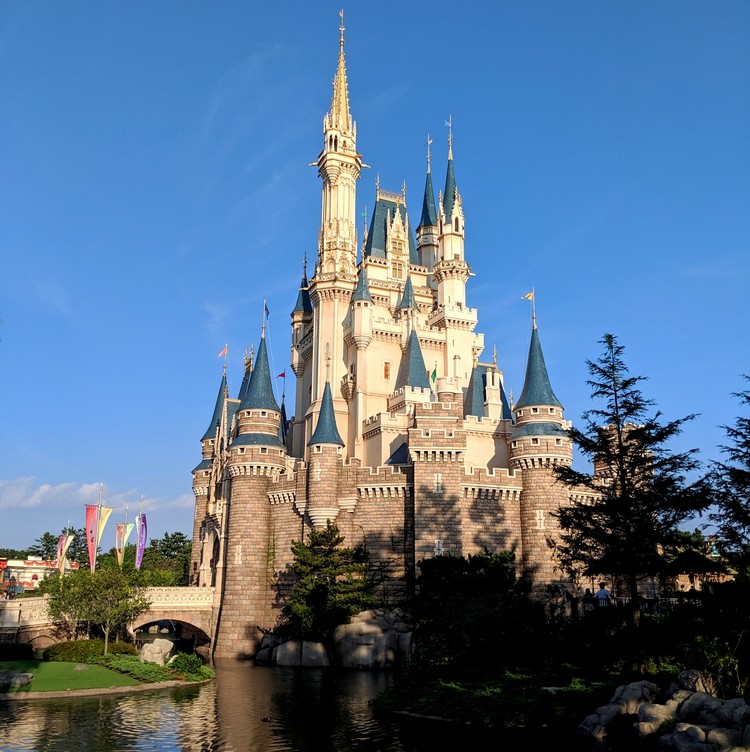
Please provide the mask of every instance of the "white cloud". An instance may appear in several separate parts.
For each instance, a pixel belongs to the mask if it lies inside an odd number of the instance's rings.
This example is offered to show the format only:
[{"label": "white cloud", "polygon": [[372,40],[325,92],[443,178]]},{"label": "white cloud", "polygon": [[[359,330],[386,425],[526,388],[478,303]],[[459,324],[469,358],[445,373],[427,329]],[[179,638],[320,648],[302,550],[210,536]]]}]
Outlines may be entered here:
[{"label": "white cloud", "polygon": [[44,506],[66,507],[72,504],[93,503],[98,499],[98,493],[99,485],[95,483],[83,483],[67,482],[54,485],[46,484],[37,484],[34,476],[5,480],[0,480],[0,510],[17,509],[29,509]]}]

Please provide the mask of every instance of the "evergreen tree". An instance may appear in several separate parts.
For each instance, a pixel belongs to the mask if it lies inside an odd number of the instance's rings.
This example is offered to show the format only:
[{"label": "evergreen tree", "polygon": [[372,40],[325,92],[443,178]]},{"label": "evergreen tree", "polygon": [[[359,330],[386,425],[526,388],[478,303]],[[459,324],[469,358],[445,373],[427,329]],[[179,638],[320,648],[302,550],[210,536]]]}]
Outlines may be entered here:
[{"label": "evergreen tree", "polygon": [[29,555],[39,556],[46,561],[52,561],[56,560],[58,542],[58,538],[49,532],[44,532],[28,550]]},{"label": "evergreen tree", "polygon": [[336,525],[328,521],[325,530],[311,530],[307,544],[303,541],[293,541],[292,549],[294,560],[291,569],[295,579],[289,599],[282,612],[282,630],[297,638],[318,641],[328,641],[337,625],[347,622],[349,616],[377,605],[372,592],[372,586],[367,574],[369,563],[368,553],[362,545],[350,548],[340,546],[344,540]]},{"label": "evergreen tree", "polygon": [[[747,577],[750,573],[750,417],[740,415],[733,426],[722,426],[730,443],[721,447],[722,452],[728,459],[727,463],[713,462],[712,482],[715,494],[715,511],[709,517],[717,525],[718,541],[721,550],[736,567],[740,576]],[[743,406],[750,406],[750,389],[734,394]],[[745,375],[744,379],[750,382],[750,376]]]},{"label": "evergreen tree", "polygon": [[558,477],[565,484],[590,493],[585,500],[576,500],[556,513],[562,533],[555,549],[560,561],[570,573],[615,574],[626,578],[636,625],[639,620],[638,577],[659,574],[665,570],[664,549],[673,549],[679,534],[679,526],[707,507],[709,499],[702,482],[688,482],[685,475],[698,469],[697,450],[671,452],[667,445],[695,415],[663,423],[660,411],[651,414],[653,401],[644,397],[638,386],[646,377],[631,376],[623,358],[624,349],[613,335],[605,334],[601,342],[605,347],[597,361],[587,361],[592,398],[602,404],[583,413],[583,429],[570,428],[569,435],[583,456],[593,461],[594,474],[582,473],[570,467],[557,468]]}]

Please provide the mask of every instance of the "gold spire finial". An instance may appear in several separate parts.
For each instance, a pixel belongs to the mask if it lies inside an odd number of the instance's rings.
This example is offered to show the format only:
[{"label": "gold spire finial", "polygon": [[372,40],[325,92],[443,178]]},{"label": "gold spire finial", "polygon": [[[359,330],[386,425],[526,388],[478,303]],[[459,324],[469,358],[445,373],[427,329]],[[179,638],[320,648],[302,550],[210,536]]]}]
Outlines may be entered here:
[{"label": "gold spire finial", "polygon": [[449,115],[449,119],[444,123],[449,129],[449,133],[448,140],[449,148],[448,159],[452,161],[453,157],[452,148],[453,144],[452,119],[452,115]]},{"label": "gold spire finial", "polygon": [[404,180],[402,184],[402,195],[404,203],[404,206],[406,203],[406,195],[407,187],[406,180]]},{"label": "gold spire finial", "polygon": [[427,135],[426,149],[427,167],[427,173],[430,173],[431,169],[431,163],[430,146],[433,141],[430,137],[429,132]]},{"label": "gold spire finial", "polygon": [[331,362],[330,349],[330,344],[326,342],[325,349],[326,371],[326,382],[330,382],[330,374],[329,374]]},{"label": "gold spire finial", "polygon": [[343,52],[344,46],[344,33],[345,29],[344,22],[344,11],[342,7],[339,14],[341,19],[340,24],[340,47]]}]

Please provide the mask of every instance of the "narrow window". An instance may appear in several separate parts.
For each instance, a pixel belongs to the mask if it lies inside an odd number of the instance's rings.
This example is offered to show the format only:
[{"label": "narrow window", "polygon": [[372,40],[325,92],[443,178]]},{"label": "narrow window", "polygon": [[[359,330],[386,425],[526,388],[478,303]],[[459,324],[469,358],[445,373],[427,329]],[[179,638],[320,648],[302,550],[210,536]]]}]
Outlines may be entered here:
[{"label": "narrow window", "polygon": [[442,556],[444,552],[444,546],[442,540],[435,540],[434,545],[434,556]]},{"label": "narrow window", "polygon": [[442,475],[441,473],[434,473],[434,493],[443,493]]},{"label": "narrow window", "polygon": [[390,363],[388,362],[384,362],[383,367],[384,365],[383,374],[384,378],[386,381],[390,380]]},{"label": "narrow window", "polygon": [[536,521],[537,529],[541,530],[545,529],[545,517],[544,510],[537,509],[535,512]]}]

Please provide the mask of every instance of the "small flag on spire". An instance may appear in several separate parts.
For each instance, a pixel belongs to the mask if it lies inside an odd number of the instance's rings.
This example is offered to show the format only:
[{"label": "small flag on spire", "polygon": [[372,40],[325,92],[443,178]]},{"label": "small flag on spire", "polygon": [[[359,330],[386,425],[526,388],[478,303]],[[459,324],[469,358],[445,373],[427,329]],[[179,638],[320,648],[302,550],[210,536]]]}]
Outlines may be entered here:
[{"label": "small flag on spire", "polygon": [[285,378],[286,375],[284,370],[283,372],[279,373],[276,377],[277,378]]},{"label": "small flag on spire", "polygon": [[270,314],[267,304],[266,304],[264,300],[264,311],[267,318]]},{"label": "small flag on spire", "polygon": [[218,357],[226,356],[228,353],[228,344],[225,344],[224,348],[223,348],[217,356]]},{"label": "small flag on spire", "polygon": [[522,301],[523,300],[529,300],[533,301],[534,299],[534,295],[533,291],[521,296]]}]

